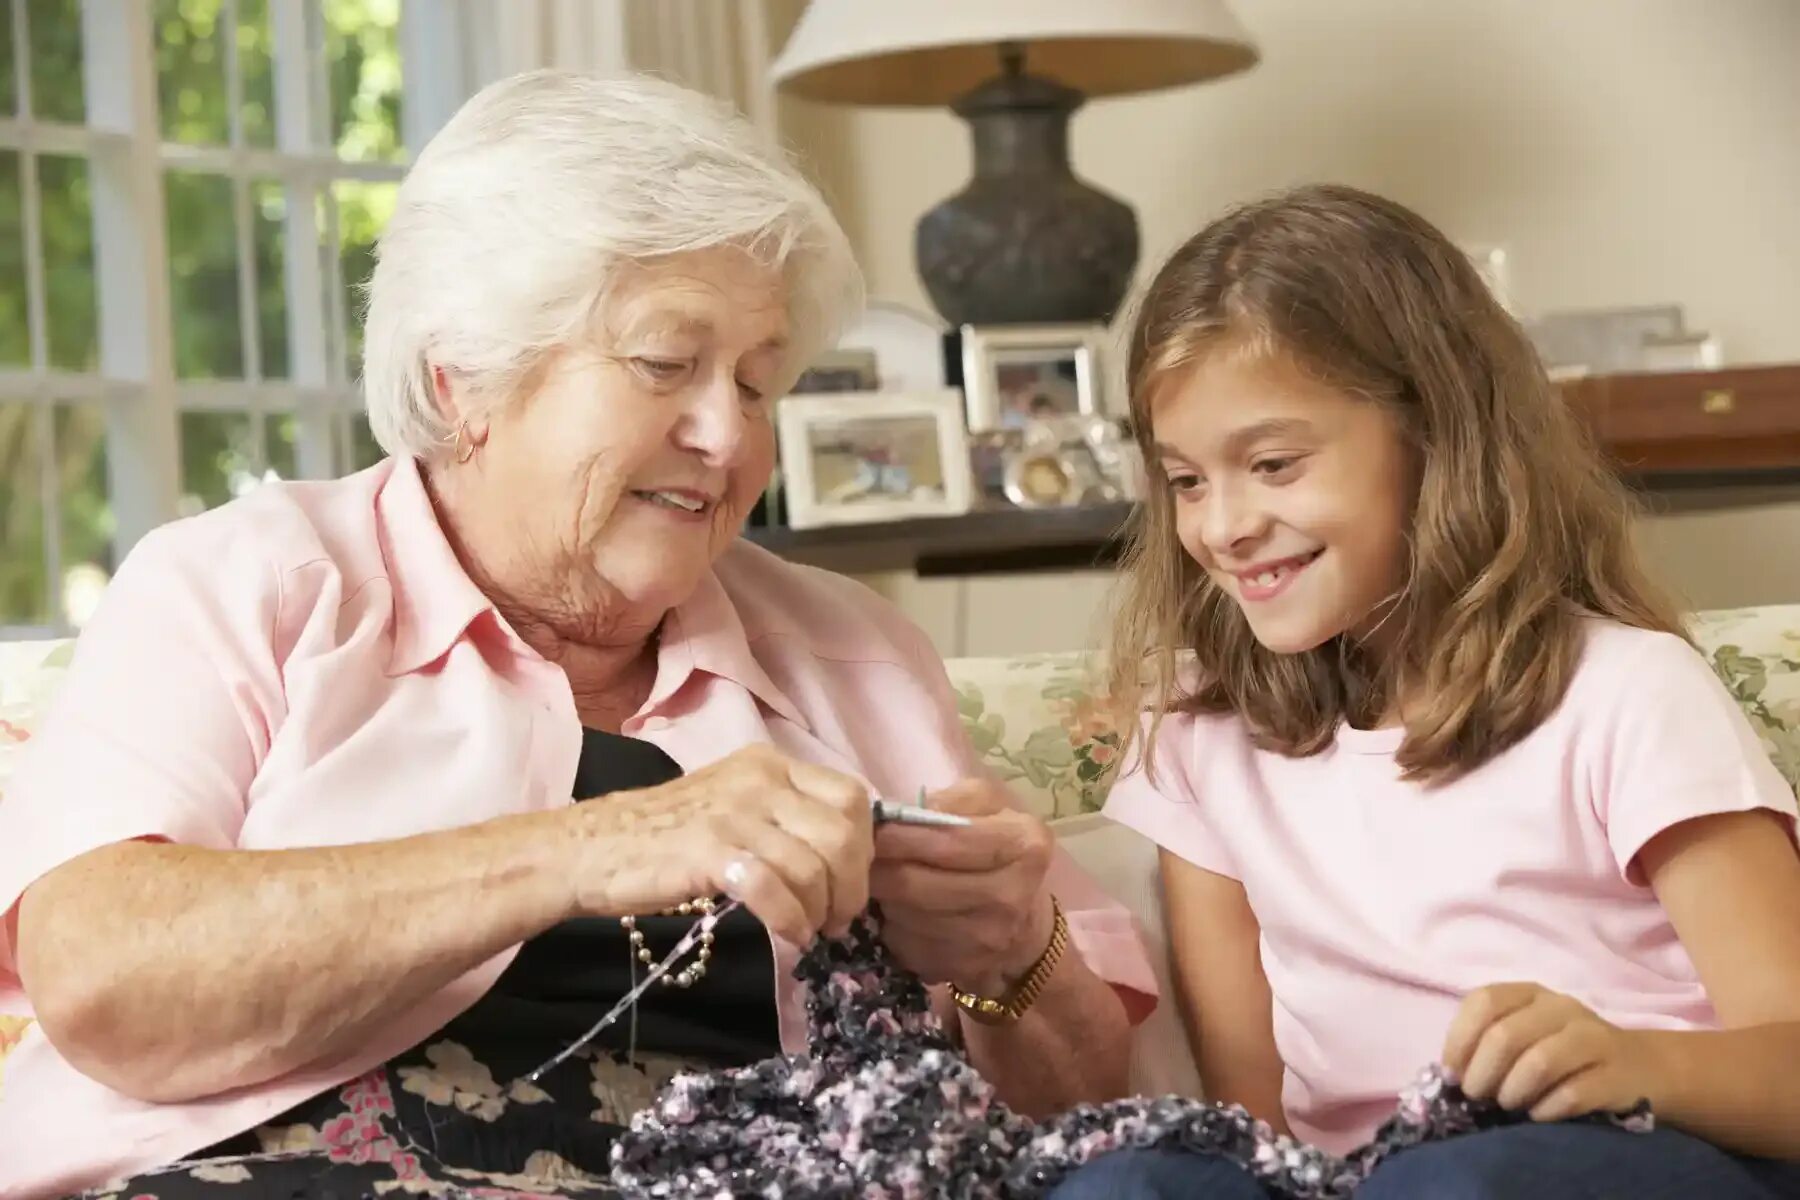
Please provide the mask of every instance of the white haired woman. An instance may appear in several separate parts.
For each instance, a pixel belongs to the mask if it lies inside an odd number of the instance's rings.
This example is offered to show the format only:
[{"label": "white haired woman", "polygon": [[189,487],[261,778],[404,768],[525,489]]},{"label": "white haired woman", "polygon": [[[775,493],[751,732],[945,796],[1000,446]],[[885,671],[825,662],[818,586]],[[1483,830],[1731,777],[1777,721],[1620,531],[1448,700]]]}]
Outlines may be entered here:
[{"label": "white haired woman", "polygon": [[[1029,1010],[997,1025],[955,1017],[973,1060],[1016,1106],[1041,1111],[1120,1091],[1128,1029],[1155,989],[1129,920],[1058,856],[1048,832],[976,769],[942,667],[917,629],[852,582],[779,561],[736,537],[772,471],[771,406],[858,294],[847,242],[817,193],[742,120],[673,85],[544,72],[505,81],[477,95],[423,151],[402,186],[369,292],[365,393],[387,461],[340,482],[277,485],[146,537],[121,568],[0,811],[0,1001],[23,1002],[38,1020],[9,1060],[0,1112],[0,1194],[27,1199],[101,1185],[127,1196],[317,1196],[491,1188],[602,1195],[611,1135],[678,1065],[753,1061],[805,1042],[790,966],[818,930],[838,931],[875,896],[892,950],[925,978],[998,999],[1027,978],[1048,981]],[[745,902],[611,1040],[527,1084],[518,1080],[577,1036],[725,894]],[[968,829],[871,828],[870,795],[915,795],[975,818]],[[1046,953],[1065,927],[1072,953]]]}]

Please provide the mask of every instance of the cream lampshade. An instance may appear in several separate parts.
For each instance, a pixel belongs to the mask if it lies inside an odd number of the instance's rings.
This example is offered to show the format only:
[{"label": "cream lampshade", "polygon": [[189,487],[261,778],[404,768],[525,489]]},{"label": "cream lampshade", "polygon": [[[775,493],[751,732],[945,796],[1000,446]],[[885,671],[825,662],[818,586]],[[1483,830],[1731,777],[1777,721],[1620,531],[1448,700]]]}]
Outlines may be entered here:
[{"label": "cream lampshade", "polygon": [[812,0],[771,70],[778,85],[792,94],[822,101],[871,105],[949,105],[972,126],[976,164],[969,187],[924,215],[915,237],[920,272],[936,306],[954,324],[1107,320],[1121,301],[1137,256],[1137,223],[1130,207],[1075,178],[1067,157],[1067,121],[1087,97],[1146,91],[1227,76],[1257,62],[1256,47],[1223,0]]}]

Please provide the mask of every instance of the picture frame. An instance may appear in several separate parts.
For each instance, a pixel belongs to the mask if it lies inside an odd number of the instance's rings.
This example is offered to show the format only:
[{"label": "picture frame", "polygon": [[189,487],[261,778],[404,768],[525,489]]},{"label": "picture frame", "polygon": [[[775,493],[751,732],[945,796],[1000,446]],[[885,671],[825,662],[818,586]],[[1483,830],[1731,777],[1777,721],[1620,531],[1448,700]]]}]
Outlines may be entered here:
[{"label": "picture frame", "polygon": [[1013,507],[1013,502],[1007,493],[1006,478],[1008,463],[1024,445],[1024,430],[986,430],[968,433],[968,440],[974,498],[977,507],[996,508]]},{"label": "picture frame", "polygon": [[1106,327],[1096,324],[1066,325],[964,326],[961,331],[965,418],[968,429],[975,432],[1023,427],[1034,418],[1105,414],[1103,366],[1107,340]]},{"label": "picture frame", "polygon": [[972,509],[973,491],[961,394],[952,388],[899,393],[848,393],[792,395],[781,400],[776,416],[789,526],[796,529],[960,515]]},{"label": "picture frame", "polygon": [[876,357],[881,389],[897,393],[939,389],[952,383],[945,372],[944,345],[950,330],[934,315],[894,301],[873,299],[838,341],[838,350],[866,350]]},{"label": "picture frame", "polygon": [[840,347],[822,353],[804,370],[790,389],[791,394],[840,393],[849,392],[872,392],[880,390],[877,354],[869,349]]}]

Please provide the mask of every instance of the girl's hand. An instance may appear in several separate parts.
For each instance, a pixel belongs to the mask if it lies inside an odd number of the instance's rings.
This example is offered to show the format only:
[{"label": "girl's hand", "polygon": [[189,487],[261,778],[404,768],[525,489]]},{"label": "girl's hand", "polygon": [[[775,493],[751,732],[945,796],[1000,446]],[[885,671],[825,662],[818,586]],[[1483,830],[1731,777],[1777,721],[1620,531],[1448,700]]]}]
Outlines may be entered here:
[{"label": "girl's hand", "polygon": [[769,746],[742,749],[695,773],[659,786],[620,793],[574,805],[565,812],[575,826],[573,873],[577,913],[611,916],[653,913],[694,898],[724,893],[739,899],[772,931],[794,945],[807,946],[820,930],[840,936],[868,904],[873,815],[865,788],[846,775],[791,759]]},{"label": "girl's hand", "polygon": [[1659,1067],[1649,1038],[1609,1023],[1572,998],[1531,983],[1510,983],[1485,987],[1466,997],[1448,1032],[1442,1064],[1459,1077],[1464,1092],[1474,1099],[1492,1098],[1509,1110],[1528,1110],[1533,1121],[1554,1122],[1597,1112],[1624,1112],[1655,1093]]}]

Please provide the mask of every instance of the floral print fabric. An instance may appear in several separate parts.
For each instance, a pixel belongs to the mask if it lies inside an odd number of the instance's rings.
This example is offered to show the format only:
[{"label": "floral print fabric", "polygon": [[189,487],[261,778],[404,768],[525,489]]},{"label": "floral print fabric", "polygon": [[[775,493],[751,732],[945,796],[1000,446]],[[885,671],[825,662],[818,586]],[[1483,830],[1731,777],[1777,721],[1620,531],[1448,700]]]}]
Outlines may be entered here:
[{"label": "floral print fabric", "polygon": [[96,1200],[317,1200],[410,1195],[461,1200],[521,1200],[556,1197],[580,1200],[615,1200],[619,1193],[608,1182],[610,1149],[622,1126],[677,1074],[700,1064],[666,1055],[584,1050],[531,1085],[519,1078],[537,1063],[485,1061],[460,1042],[440,1038],[294,1109],[279,1119],[186,1162],[86,1193]]}]

